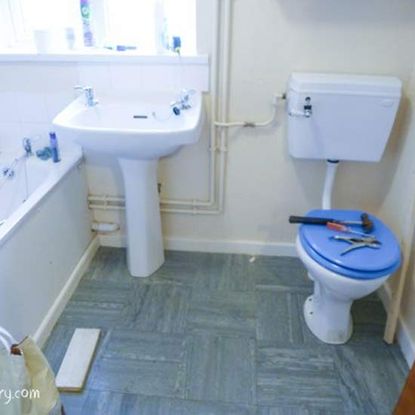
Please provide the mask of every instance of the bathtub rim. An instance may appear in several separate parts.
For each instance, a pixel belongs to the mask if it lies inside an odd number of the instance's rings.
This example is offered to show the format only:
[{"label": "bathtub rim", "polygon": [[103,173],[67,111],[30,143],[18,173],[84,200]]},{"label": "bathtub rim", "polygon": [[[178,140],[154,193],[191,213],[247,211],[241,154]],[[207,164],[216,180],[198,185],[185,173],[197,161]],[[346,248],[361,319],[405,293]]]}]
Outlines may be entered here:
[{"label": "bathtub rim", "polygon": [[66,152],[63,152],[61,156],[62,160],[58,163],[53,163],[50,161],[43,161],[39,160],[39,163],[51,163],[49,173],[42,184],[31,194],[29,198],[18,207],[6,220],[4,224],[0,226],[0,249],[13,234],[30,216],[30,212],[38,206],[55,188],[62,179],[83,162],[83,154],[81,149],[74,149]]}]

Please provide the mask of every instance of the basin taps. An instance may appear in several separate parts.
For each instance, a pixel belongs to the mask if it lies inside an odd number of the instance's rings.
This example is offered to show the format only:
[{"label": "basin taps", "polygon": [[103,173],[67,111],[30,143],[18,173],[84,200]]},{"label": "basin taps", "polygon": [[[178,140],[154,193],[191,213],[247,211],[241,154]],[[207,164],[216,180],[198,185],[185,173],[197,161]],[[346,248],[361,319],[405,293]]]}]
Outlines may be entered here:
[{"label": "basin taps", "polygon": [[183,89],[180,94],[178,99],[170,104],[173,107],[177,107],[181,110],[186,110],[192,108],[192,106],[190,102],[190,99],[193,94],[197,91],[190,89],[192,90]]},{"label": "basin taps", "polygon": [[85,98],[85,105],[89,107],[92,107],[98,104],[98,100],[96,100],[94,94],[94,90],[93,88],[89,86],[84,86],[78,85],[74,87],[75,90],[79,90],[84,92]]},{"label": "basin taps", "polygon": [[32,156],[33,155],[32,146],[32,142],[30,138],[25,137],[22,142],[23,148],[25,152],[25,156],[28,157]]}]

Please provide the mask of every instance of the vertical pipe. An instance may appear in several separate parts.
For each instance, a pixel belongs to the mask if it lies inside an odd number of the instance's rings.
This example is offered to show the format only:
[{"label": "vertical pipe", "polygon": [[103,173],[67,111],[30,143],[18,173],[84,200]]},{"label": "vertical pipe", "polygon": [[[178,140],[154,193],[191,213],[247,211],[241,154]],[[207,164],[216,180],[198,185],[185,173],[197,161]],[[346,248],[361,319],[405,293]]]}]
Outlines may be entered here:
[{"label": "vertical pipe", "polygon": [[335,179],[338,166],[339,162],[338,160],[327,160],[326,176],[325,177],[324,187],[322,199],[322,209],[327,210],[332,208],[332,196]]},{"label": "vertical pipe", "polygon": [[[223,20],[222,24],[223,34],[223,38],[221,54],[221,68],[220,72],[221,76],[221,96],[220,116],[219,120],[224,123],[228,118],[230,91],[229,85],[230,77],[230,65],[231,59],[230,54],[231,50],[230,46],[231,42],[232,20],[232,0],[225,0],[223,7]],[[227,156],[227,129],[222,128],[220,132],[220,161],[219,183],[218,210],[222,211],[224,207],[225,181]]]},{"label": "vertical pipe", "polygon": [[217,110],[218,94],[218,78],[219,70],[218,66],[219,60],[220,26],[220,0],[217,0],[214,4],[214,20],[212,38],[212,49],[211,72],[211,108],[210,141],[210,162],[209,201],[211,205],[214,205],[216,201],[216,178],[217,136],[217,132],[215,124],[218,115]]}]

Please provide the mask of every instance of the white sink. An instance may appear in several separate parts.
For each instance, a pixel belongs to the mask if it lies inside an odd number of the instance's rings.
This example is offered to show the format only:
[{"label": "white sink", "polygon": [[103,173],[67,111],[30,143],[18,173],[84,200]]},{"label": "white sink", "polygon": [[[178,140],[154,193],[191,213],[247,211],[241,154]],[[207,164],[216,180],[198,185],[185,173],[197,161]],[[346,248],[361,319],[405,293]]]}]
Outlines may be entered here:
[{"label": "white sink", "polygon": [[156,93],[152,94],[143,94],[139,97],[100,97],[98,105],[86,107],[83,97],[78,98],[56,116],[53,122],[58,131],[70,131],[74,140],[87,149],[120,157],[143,160],[156,159],[168,155],[184,145],[198,142],[202,117],[202,102],[200,93],[193,94],[191,98],[192,109],[182,110],[179,116],[174,115],[169,104],[178,97],[171,93]]},{"label": "white sink", "polygon": [[157,182],[157,166],[159,158],[171,154],[185,145],[196,143],[199,139],[204,116],[202,96],[197,92],[192,95],[190,100],[191,108],[181,111],[180,115],[174,115],[170,103],[178,98],[173,93],[154,93],[131,97],[99,97],[99,103],[91,107],[86,106],[83,97],[78,98],[52,120],[60,139],[70,138],[88,150],[113,156],[118,159],[123,175],[124,181],[126,204],[128,255],[129,272],[134,276],[141,277],[149,276],[163,264],[164,256]]}]

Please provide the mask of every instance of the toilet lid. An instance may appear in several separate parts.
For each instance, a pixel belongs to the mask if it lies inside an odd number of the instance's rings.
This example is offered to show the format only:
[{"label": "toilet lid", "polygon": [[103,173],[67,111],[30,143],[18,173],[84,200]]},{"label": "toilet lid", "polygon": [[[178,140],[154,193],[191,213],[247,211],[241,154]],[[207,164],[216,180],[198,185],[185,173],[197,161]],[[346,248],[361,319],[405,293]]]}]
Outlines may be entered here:
[{"label": "toilet lid", "polygon": [[[381,277],[392,273],[400,266],[401,258],[401,253],[399,244],[394,235],[387,226],[374,216],[370,214],[370,218],[374,223],[374,230],[370,233],[383,243],[379,249],[374,249],[367,247],[354,250],[344,255],[340,254],[350,246],[348,242],[333,240],[331,236],[338,234],[345,236],[359,236],[331,230],[323,225],[317,225],[303,224],[300,228],[300,239],[305,250],[311,257],[323,266],[335,272],[352,278],[363,279],[371,279]],[[313,210],[308,212],[307,216],[331,218],[338,220],[355,221],[359,221],[362,211],[350,210]],[[357,231],[362,231],[360,226],[352,225],[351,228]]]}]

